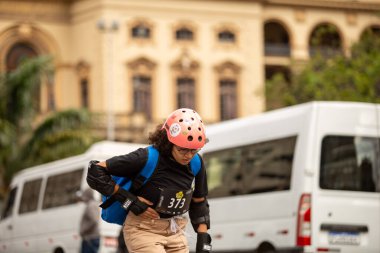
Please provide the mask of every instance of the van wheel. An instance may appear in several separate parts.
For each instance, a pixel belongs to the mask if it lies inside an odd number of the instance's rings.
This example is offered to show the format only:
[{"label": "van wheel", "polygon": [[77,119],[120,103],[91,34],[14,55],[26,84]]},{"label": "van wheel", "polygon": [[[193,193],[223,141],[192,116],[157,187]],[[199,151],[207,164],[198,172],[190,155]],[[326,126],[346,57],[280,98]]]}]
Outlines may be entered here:
[{"label": "van wheel", "polygon": [[274,247],[269,243],[265,242],[263,243],[258,247],[257,252],[258,253],[275,253],[276,251]]},{"label": "van wheel", "polygon": [[61,248],[56,248],[53,253],[64,253],[64,250]]}]

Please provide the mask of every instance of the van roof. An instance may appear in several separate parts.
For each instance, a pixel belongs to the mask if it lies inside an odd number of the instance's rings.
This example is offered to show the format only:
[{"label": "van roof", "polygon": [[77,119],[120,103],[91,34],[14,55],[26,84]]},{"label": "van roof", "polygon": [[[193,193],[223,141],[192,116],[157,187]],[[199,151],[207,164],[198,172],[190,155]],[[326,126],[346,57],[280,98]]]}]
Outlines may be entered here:
[{"label": "van roof", "polygon": [[380,108],[380,104],[369,103],[361,102],[354,102],[320,101],[312,101],[314,102],[309,102],[273,110],[261,113],[261,114],[252,115],[245,117],[228,120],[221,122],[210,124],[206,126],[206,131],[211,129],[214,131],[218,128],[225,130],[226,128],[235,126],[242,127],[246,125],[250,125],[253,121],[257,122],[261,121],[274,120],[278,121],[284,118],[287,118],[307,112],[308,113],[312,113],[319,108],[345,108],[372,107],[376,105]]},{"label": "van roof", "polygon": [[[339,117],[353,117],[363,110],[368,111],[380,111],[380,104],[357,102],[315,101],[287,107],[241,118],[238,118],[217,123],[206,125],[206,135],[209,142],[202,151],[210,151],[219,149],[220,146],[225,147],[240,145],[245,145],[250,142],[253,138],[258,141],[282,135],[286,135],[290,136],[297,133],[301,128],[304,129],[311,127],[312,121],[318,113],[325,113],[334,118],[337,113]],[[373,121],[373,118],[365,118],[366,123]],[[345,113],[348,109],[350,114]],[[331,110],[331,116],[329,113]]]},{"label": "van roof", "polygon": [[85,153],[58,160],[43,164],[38,165],[24,169],[15,174],[12,181],[17,177],[23,176],[32,173],[37,173],[46,169],[54,167],[57,165],[63,165],[77,162],[78,161],[83,161],[84,158],[90,160],[95,158],[93,157],[112,157],[112,156],[125,154],[133,151],[139,148],[147,146],[147,144],[129,143],[124,142],[106,141],[101,141],[92,145]]}]

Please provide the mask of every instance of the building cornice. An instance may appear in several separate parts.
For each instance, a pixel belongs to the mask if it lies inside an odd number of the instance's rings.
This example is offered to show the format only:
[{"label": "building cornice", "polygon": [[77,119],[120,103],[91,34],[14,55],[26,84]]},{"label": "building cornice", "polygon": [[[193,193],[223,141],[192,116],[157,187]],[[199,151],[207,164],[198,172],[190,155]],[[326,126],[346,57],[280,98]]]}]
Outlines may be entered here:
[{"label": "building cornice", "polygon": [[370,11],[375,12],[380,11],[380,2],[371,1],[351,0],[294,0],[261,0],[264,6],[270,6],[279,5],[284,6],[301,7],[322,8],[327,9],[325,8],[338,9],[344,9],[354,11],[356,10],[361,11]]}]

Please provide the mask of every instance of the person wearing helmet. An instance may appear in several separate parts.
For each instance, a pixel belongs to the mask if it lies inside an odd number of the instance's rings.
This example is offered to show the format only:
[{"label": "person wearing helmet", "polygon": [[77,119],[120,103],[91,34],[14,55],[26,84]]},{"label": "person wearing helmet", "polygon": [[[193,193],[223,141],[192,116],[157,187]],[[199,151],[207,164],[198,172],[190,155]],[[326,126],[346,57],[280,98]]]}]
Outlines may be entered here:
[{"label": "person wearing helmet", "polygon": [[[140,171],[144,166],[148,158],[147,148],[141,148],[125,155],[116,156],[102,162],[91,161],[88,169],[87,180],[90,187],[105,195],[111,195],[123,204],[128,203],[128,214],[123,227],[124,236],[129,252],[156,252],[185,253],[189,252],[188,242],[184,231],[188,221],[185,215],[189,211],[190,221],[197,235],[196,253],[211,253],[211,238],[208,232],[210,224],[209,206],[207,200],[208,189],[206,172],[201,158],[201,169],[195,176],[188,165],[192,159],[206,143],[206,138],[204,125],[198,113],[191,109],[181,108],[171,113],[163,124],[158,126],[149,136],[149,141],[159,152],[159,159],[155,170],[149,180],[141,187],[136,190],[127,191],[115,184],[111,177],[113,175],[135,179]],[[180,199],[177,194],[181,194]]]}]

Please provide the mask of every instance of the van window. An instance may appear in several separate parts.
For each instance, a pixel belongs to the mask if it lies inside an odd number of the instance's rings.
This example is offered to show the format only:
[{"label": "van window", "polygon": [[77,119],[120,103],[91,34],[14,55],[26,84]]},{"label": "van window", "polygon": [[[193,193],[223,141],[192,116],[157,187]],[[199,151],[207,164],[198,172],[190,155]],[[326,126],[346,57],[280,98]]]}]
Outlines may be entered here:
[{"label": "van window", "polygon": [[40,190],[42,179],[37,179],[25,183],[22,192],[19,210],[19,214],[22,214],[30,212],[37,210],[38,201]]},{"label": "van window", "polygon": [[76,192],[80,190],[80,187],[82,179],[83,169],[73,171],[57,175],[51,176],[47,179],[47,183],[43,203],[43,209],[57,207],[76,203],[77,201]]},{"label": "van window", "polygon": [[1,219],[4,219],[12,215],[13,209],[15,204],[15,200],[17,191],[17,187],[16,187],[12,189],[11,190],[8,195],[5,206],[4,207],[1,217]]},{"label": "van window", "polygon": [[203,155],[208,174],[209,194],[209,198],[223,197],[235,195],[250,194],[275,191],[289,190],[295,145],[296,143],[296,136],[257,143],[245,146],[237,147],[209,153]]},{"label": "van window", "polygon": [[205,166],[207,169],[208,181],[209,193],[208,195],[210,198],[215,197],[221,197],[242,194],[243,190],[241,182],[242,176],[242,168],[241,164],[242,160],[242,154],[243,148],[239,147],[240,148],[229,149],[205,154],[204,157]]},{"label": "van window", "polygon": [[320,186],[322,189],[354,191],[375,192],[380,192],[380,168],[379,164],[380,154],[379,147],[380,143],[380,139],[375,138],[352,136],[325,136],[322,142],[320,174]]}]

